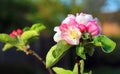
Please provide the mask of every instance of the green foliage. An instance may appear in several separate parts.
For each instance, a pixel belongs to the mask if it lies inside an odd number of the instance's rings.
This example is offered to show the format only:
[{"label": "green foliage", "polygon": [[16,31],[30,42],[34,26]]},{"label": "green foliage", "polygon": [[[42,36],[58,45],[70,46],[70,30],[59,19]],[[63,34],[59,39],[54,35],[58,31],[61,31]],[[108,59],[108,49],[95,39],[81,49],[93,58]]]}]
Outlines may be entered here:
[{"label": "green foliage", "polygon": [[[79,62],[80,66],[80,73],[83,74],[92,74],[92,71],[87,72],[89,73],[84,72],[84,60],[80,60]],[[77,63],[76,63],[73,70],[73,74],[78,74],[78,67]]]},{"label": "green foliage", "polygon": [[108,53],[112,52],[115,48],[116,47],[116,43],[107,37],[102,35],[100,36],[98,36],[94,38],[93,42],[96,46],[100,46],[104,52]]},{"label": "green foliage", "polygon": [[[53,67],[53,71],[54,70],[56,74],[78,74],[78,64],[77,62],[74,66],[73,71],[64,69],[62,68],[57,67]],[[84,72],[84,60],[80,60],[79,62],[80,66],[80,73],[83,74],[92,74],[92,71],[87,72],[89,73]]]},{"label": "green foliage", "polygon": [[23,32],[30,30],[30,27],[25,27],[23,30]]},{"label": "green foliage", "polygon": [[25,44],[31,39],[34,37],[38,37],[40,35],[35,31],[26,31],[22,34],[21,39],[22,40],[26,43]]},{"label": "green foliage", "polygon": [[6,43],[2,49],[4,51],[5,51],[13,47],[14,46],[8,43]]},{"label": "green foliage", "polygon": [[30,28],[28,27],[24,28],[24,32],[23,33],[20,37],[20,35],[17,35],[13,38],[11,37],[7,34],[0,34],[0,42],[6,43],[5,44],[3,48],[3,51],[5,51],[13,47],[16,47],[18,51],[19,50],[23,51],[29,48],[28,46],[29,46],[28,42],[29,43],[32,41],[36,41],[34,40],[38,39],[40,32],[45,29],[45,26],[42,24],[32,24],[34,25]]},{"label": "green foliage", "polygon": [[7,43],[14,44],[18,41],[16,39],[11,37],[7,34],[0,34],[0,42]]},{"label": "green foliage", "polygon": [[[84,60],[80,60],[79,62],[80,66],[80,73],[83,74],[84,70]],[[73,74],[77,74],[78,72],[78,67],[77,62],[74,66],[73,70]]]},{"label": "green foliage", "polygon": [[39,33],[46,28],[43,24],[37,23],[38,24],[34,24],[30,29],[30,30],[34,30],[38,33]]},{"label": "green foliage", "polygon": [[54,67],[53,70],[54,70],[56,74],[72,74],[74,73],[70,70],[66,70],[62,68],[56,67]]},{"label": "green foliage", "polygon": [[52,66],[62,58],[66,52],[66,51],[72,46],[68,44],[64,41],[59,41],[58,43],[51,48],[47,54],[46,59],[46,67],[48,68]]},{"label": "green foliage", "polygon": [[90,56],[92,56],[94,54],[95,48],[94,50],[95,47],[96,46],[91,43],[88,43],[88,44],[84,46],[85,52]]},{"label": "green foliage", "polygon": [[82,59],[86,59],[86,57],[83,44],[79,43],[81,44],[77,46],[76,49],[76,54],[82,58]]}]

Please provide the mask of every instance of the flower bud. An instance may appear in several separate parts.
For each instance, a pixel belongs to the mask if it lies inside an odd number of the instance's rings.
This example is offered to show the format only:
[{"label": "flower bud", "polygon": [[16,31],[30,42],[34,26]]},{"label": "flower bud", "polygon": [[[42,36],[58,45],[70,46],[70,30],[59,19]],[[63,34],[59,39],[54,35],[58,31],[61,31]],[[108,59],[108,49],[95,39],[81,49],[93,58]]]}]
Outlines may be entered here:
[{"label": "flower bud", "polygon": [[8,34],[10,35],[10,37],[14,38],[16,36],[12,33]]},{"label": "flower bud", "polygon": [[17,29],[17,33],[20,35],[22,35],[23,32],[22,29]]},{"label": "flower bud", "polygon": [[89,21],[87,25],[86,25],[88,33],[89,33],[93,36],[99,35],[101,30],[99,25],[98,24],[96,20],[92,20],[94,21]]},{"label": "flower bud", "polygon": [[83,33],[86,31],[86,26],[82,24],[81,24],[79,25],[78,26],[78,27],[82,34]]}]

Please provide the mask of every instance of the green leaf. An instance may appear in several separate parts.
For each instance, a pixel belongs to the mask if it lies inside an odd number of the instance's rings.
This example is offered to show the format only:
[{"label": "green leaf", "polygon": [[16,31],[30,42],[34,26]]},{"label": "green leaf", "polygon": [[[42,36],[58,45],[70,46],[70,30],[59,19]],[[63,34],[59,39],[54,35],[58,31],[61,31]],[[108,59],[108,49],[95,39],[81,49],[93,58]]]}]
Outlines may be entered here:
[{"label": "green leaf", "polygon": [[46,28],[43,24],[37,23],[38,24],[33,24],[33,25],[30,29],[30,30],[34,30],[38,33],[39,33]]},{"label": "green leaf", "polygon": [[85,52],[90,56],[92,56],[94,54],[95,48],[94,50],[95,46],[94,45],[89,43],[90,44],[85,45]]},{"label": "green leaf", "polygon": [[56,74],[72,74],[74,73],[70,70],[66,70],[62,68],[56,67],[54,67],[53,70],[54,70]]},{"label": "green leaf", "polygon": [[7,34],[0,34],[0,42],[13,44],[17,43],[17,40],[16,39],[11,37]]},{"label": "green leaf", "polygon": [[[83,74],[84,70],[84,60],[80,60],[79,65],[80,63],[80,73]],[[78,74],[78,67],[77,63],[76,63],[73,70],[73,74]]]},{"label": "green leaf", "polygon": [[25,31],[29,31],[30,29],[30,27],[26,27],[22,30],[25,32]]},{"label": "green leaf", "polygon": [[62,58],[63,56],[71,46],[71,45],[68,44],[64,41],[59,41],[58,43],[51,48],[47,54],[46,59],[46,67],[48,68],[52,66]]},{"label": "green leaf", "polygon": [[39,36],[39,34],[35,31],[26,31],[22,34],[21,39],[22,40],[26,43],[28,43],[29,40],[35,38]]},{"label": "green leaf", "polygon": [[115,49],[116,45],[116,43],[107,37],[102,35],[100,36],[98,36],[94,38],[93,43],[97,46],[101,46],[103,51],[106,53],[110,53],[111,52]]},{"label": "green leaf", "polygon": [[85,51],[84,50],[84,46],[81,44],[77,46],[76,49],[76,54],[81,57],[81,58],[86,59]]},{"label": "green leaf", "polygon": [[3,48],[2,50],[5,51],[13,47],[14,46],[8,43],[6,43]]}]

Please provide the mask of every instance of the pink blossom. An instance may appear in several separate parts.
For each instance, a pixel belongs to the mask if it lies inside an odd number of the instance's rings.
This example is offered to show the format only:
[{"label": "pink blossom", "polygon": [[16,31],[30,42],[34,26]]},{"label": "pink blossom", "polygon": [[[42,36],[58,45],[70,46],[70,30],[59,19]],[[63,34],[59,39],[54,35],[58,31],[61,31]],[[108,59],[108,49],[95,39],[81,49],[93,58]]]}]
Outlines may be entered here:
[{"label": "pink blossom", "polygon": [[61,32],[62,38],[64,40],[69,44],[72,45],[78,45],[82,34],[81,33],[77,27],[71,25],[67,27],[66,30],[67,31]]},{"label": "pink blossom", "polygon": [[[78,45],[79,44],[79,40],[81,38],[81,33],[78,28],[72,25],[67,25],[67,24],[65,24],[60,26],[60,27],[56,27],[54,29],[57,33],[54,35],[54,41],[59,42],[60,40],[65,40],[68,44],[70,44],[70,45]],[[60,28],[61,27],[61,29]],[[62,27],[61,26],[62,26]]]},{"label": "pink blossom", "polygon": [[22,29],[17,29],[16,32],[20,35],[22,35],[23,32]]},{"label": "pink blossom", "polygon": [[60,26],[60,30],[62,31],[66,31],[68,28],[66,27],[73,25],[73,26],[77,26],[78,24],[75,19],[77,17],[73,16],[75,15],[69,14],[62,22]]},{"label": "pink blossom", "polygon": [[9,35],[12,37],[14,37],[18,35],[22,35],[23,31],[20,29],[16,29],[18,30],[13,30]]},{"label": "pink blossom", "polygon": [[101,31],[100,27],[97,22],[97,20],[91,20],[93,21],[89,21],[86,26],[87,28],[88,33],[89,33],[93,36],[99,35]]},{"label": "pink blossom", "polygon": [[62,24],[73,25],[77,24],[77,22],[75,20],[76,17],[74,15],[70,14],[62,21]]},{"label": "pink blossom", "polygon": [[86,32],[87,30],[86,26],[82,24],[78,25],[77,26],[82,33]]},{"label": "pink blossom", "polygon": [[85,25],[89,22],[87,21],[93,20],[93,19],[92,15],[83,13],[78,14],[76,15],[76,19],[75,19],[78,24],[83,24]]},{"label": "pink blossom", "polygon": [[10,35],[10,37],[14,38],[16,36],[12,33],[8,34]]},{"label": "pink blossom", "polygon": [[75,16],[71,14],[70,14],[62,21],[61,25],[54,28],[54,31],[56,31],[56,34],[54,35],[54,39],[57,43],[58,42],[61,40],[65,40],[68,44],[73,45],[77,45],[81,42],[80,41],[81,36],[85,33],[83,32],[88,32],[91,36],[95,36],[100,34],[100,30],[101,31],[97,21],[96,19],[93,19],[92,15],[83,13],[79,13],[81,14],[78,14]]}]

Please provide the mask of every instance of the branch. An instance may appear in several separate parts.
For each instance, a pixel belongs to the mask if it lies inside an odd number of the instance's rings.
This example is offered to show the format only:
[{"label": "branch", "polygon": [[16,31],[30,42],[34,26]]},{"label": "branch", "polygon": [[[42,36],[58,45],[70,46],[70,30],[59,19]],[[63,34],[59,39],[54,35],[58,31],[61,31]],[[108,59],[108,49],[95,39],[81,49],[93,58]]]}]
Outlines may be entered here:
[{"label": "branch", "polygon": [[[34,56],[46,67],[46,63],[45,62],[39,55],[32,50],[31,49],[27,49],[25,52],[26,54],[30,54]],[[49,74],[53,74],[52,70],[49,68],[48,69],[46,68],[48,70]]]}]

